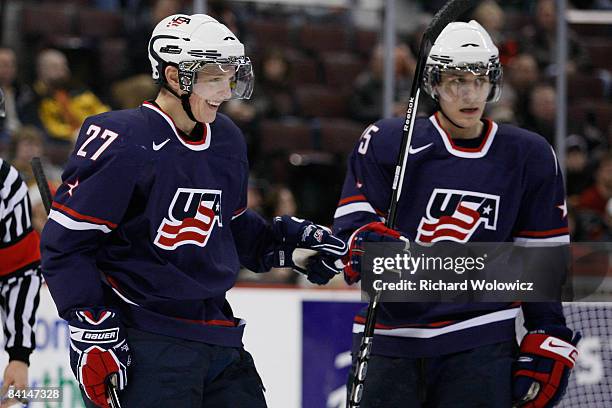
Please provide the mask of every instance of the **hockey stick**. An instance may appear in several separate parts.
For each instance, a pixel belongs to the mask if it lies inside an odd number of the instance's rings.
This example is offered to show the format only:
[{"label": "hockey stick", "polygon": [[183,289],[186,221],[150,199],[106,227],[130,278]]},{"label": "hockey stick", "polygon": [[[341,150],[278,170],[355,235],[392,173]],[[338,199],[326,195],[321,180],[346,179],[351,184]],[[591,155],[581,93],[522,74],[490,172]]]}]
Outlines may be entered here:
[{"label": "hockey stick", "polygon": [[31,166],[41,197],[43,204],[48,216],[51,209],[52,199],[51,194],[47,180],[39,157],[34,157],[31,161]]},{"label": "hockey stick", "polygon": [[[47,179],[39,157],[34,157],[31,161],[31,165],[36,182],[41,195],[42,201],[48,216],[50,212],[52,204],[52,198]],[[113,374],[107,378],[107,384],[110,403],[110,408],[121,408],[118,396],[117,387],[117,375]]]},{"label": "hockey stick", "polygon": [[[420,93],[420,88],[423,76],[425,65],[430,49],[444,27],[455,20],[470,8],[476,5],[479,0],[450,0],[437,12],[423,34],[419,48],[416,67],[406,114],[400,152],[396,165],[392,188],[392,192],[386,225],[389,228],[394,229],[396,222],[398,202],[401,196],[409,149],[411,142]],[[372,348],[377,311],[382,291],[376,291],[368,305],[364,330],[357,358],[356,368],[352,379],[349,400],[347,404],[347,408],[359,408],[361,400],[367,371],[367,366]]]}]

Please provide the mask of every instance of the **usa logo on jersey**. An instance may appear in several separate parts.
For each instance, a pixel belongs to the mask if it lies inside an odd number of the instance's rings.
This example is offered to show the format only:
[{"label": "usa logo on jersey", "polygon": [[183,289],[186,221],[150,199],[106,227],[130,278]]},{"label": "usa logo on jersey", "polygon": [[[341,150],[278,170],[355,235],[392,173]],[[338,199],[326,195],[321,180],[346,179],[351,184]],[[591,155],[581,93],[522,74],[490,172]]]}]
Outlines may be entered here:
[{"label": "usa logo on jersey", "polygon": [[164,249],[171,250],[186,244],[194,244],[202,247],[206,245],[216,224],[222,227],[221,214],[221,190],[179,188],[176,192],[168,211],[168,217],[164,219],[159,227],[154,241],[155,245]]},{"label": "usa logo on jersey", "polygon": [[434,189],[427,206],[426,216],[421,219],[418,227],[416,241],[424,243],[433,243],[439,241],[467,242],[478,228],[483,225],[485,229],[494,230],[496,229],[499,206],[499,196],[477,192],[449,189]]}]

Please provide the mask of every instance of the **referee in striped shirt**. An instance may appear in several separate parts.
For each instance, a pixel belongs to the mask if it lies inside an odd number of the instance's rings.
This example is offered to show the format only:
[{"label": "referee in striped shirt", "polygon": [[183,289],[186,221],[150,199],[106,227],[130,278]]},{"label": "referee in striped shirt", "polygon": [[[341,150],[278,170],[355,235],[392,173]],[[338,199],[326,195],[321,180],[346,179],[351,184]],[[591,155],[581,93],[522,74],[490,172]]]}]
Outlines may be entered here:
[{"label": "referee in striped shirt", "polygon": [[[39,237],[37,232],[32,229],[31,205],[27,187],[15,168],[0,158],[0,311],[2,318],[5,347],[9,356],[9,363],[4,372],[2,389],[0,391],[0,396],[4,397],[10,385],[19,390],[28,386],[28,375],[29,357],[35,347],[35,317],[39,302],[39,292],[41,284]],[[0,89],[0,116],[3,116],[2,92]],[[3,399],[2,407],[14,402],[7,401]]]}]

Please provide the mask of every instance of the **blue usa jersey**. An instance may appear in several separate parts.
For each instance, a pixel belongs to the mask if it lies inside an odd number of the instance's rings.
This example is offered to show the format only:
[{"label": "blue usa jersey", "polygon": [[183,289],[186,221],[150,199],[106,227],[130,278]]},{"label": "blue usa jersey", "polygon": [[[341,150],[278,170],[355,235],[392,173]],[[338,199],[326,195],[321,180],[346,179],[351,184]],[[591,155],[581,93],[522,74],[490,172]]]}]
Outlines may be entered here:
[{"label": "blue usa jersey", "polygon": [[81,307],[110,306],[118,308],[127,326],[151,332],[227,346],[240,346],[244,322],[234,317],[224,295],[235,283],[241,263],[253,270],[261,271],[263,267],[259,260],[272,240],[270,228],[257,214],[246,210],[248,167],[245,142],[239,129],[226,116],[219,114],[214,122],[203,126],[203,137],[196,143],[182,136],[169,116],[153,103],[145,103],[137,109],[111,112],[91,117],[85,121],[62,178],[64,182],[57,191],[49,218],[42,235],[42,257],[43,273],[60,314],[65,318],[70,310]]},{"label": "blue usa jersey", "polygon": [[[397,214],[396,228],[412,240],[421,243],[433,243],[441,241],[468,242],[514,242],[519,245],[529,245],[535,242],[550,242],[562,245],[569,242],[563,179],[554,152],[545,139],[526,130],[485,120],[483,132],[478,146],[464,147],[450,137],[440,124],[436,115],[415,122]],[[378,314],[373,353],[382,355],[412,357],[424,357],[455,352],[514,338],[514,320],[521,307],[520,303],[474,303],[464,304],[416,303],[383,303]],[[391,189],[404,123],[403,119],[385,119],[372,124],[365,130],[350,157],[341,199],[334,216],[334,233],[346,239],[358,227],[370,222],[384,220],[390,199]],[[565,323],[559,303],[522,304],[528,325]],[[356,318],[354,324],[355,341],[359,340],[364,329],[365,315],[365,309]]]}]

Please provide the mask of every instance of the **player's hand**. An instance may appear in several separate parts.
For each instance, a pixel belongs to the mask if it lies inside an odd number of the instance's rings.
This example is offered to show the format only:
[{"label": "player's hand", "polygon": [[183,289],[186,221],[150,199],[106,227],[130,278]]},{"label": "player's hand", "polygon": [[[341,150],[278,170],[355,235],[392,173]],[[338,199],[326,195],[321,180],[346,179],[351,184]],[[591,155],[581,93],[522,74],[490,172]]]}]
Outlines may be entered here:
[{"label": "player's hand", "polygon": [[297,265],[293,268],[305,274],[310,282],[320,285],[325,285],[333,278],[343,272],[344,265],[343,261],[337,257],[318,253],[316,254],[308,258],[306,264],[302,266]]},{"label": "player's hand", "polygon": [[[297,248],[315,251],[326,258],[329,262],[333,259],[339,259],[347,253],[347,247],[344,241],[334,236],[329,229],[323,227],[315,224],[310,221],[286,215],[274,218],[272,227],[276,243],[272,255],[272,266],[277,267],[291,267],[295,270],[302,273],[307,273],[306,266],[310,261],[310,259],[304,260],[300,262],[295,262],[294,252]],[[316,254],[313,252],[311,256]]]},{"label": "player's hand", "polygon": [[578,353],[576,346],[582,336],[579,332],[572,336],[572,332],[569,328],[562,326],[549,326],[530,332],[522,339],[519,355],[513,367],[513,403],[515,407],[534,408],[547,408],[552,407],[558,403],[566,389],[571,371],[574,366]]},{"label": "player's hand", "polygon": [[361,227],[352,234],[349,240],[349,249],[347,254],[344,259],[344,276],[345,280],[349,285],[358,282],[361,277],[363,263],[364,247],[364,243],[404,243],[405,249],[409,249],[409,241],[406,237],[402,236],[400,232],[386,227],[384,223],[380,222],[372,222]]},{"label": "player's hand", "polygon": [[[17,360],[11,360],[8,364],[4,372],[2,389],[0,391],[0,395],[4,397],[11,386],[16,390],[24,390],[28,385],[28,366],[25,362]],[[21,402],[13,398],[9,399],[3,398],[0,408],[7,408]]]},{"label": "player's hand", "polygon": [[118,316],[113,310],[103,308],[101,309],[82,309],[74,311],[69,324],[71,348],[70,353],[70,364],[76,378],[88,398],[99,407],[108,408],[107,383],[110,375],[117,374],[117,388],[121,391],[127,384],[127,369],[131,364],[130,349],[127,342],[124,328]]}]

